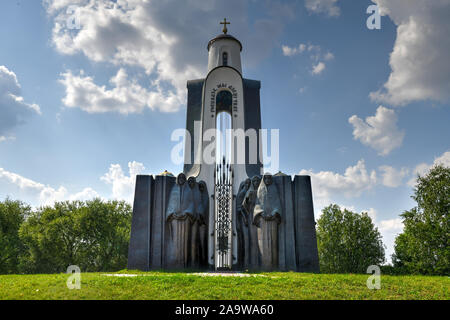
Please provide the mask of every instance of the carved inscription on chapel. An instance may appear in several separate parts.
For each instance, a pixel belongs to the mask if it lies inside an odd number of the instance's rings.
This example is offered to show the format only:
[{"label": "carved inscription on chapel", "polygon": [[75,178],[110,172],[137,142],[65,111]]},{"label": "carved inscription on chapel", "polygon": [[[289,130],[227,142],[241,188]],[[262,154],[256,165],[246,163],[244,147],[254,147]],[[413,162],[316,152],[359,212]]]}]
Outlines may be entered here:
[{"label": "carved inscription on chapel", "polygon": [[227,90],[231,92],[232,98],[231,110],[236,116],[236,114],[238,110],[238,94],[237,90],[233,85],[229,85],[226,83],[220,83],[210,91],[210,111],[213,117],[216,113],[216,99],[218,92],[222,91],[223,90]]}]

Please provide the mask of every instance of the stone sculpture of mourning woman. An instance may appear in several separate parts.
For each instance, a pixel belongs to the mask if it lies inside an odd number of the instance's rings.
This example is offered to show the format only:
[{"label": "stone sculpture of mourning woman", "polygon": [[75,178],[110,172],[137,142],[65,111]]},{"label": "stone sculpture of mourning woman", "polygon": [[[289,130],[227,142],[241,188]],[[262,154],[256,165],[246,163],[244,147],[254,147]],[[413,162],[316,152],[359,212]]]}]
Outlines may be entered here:
[{"label": "stone sculpture of mourning woman", "polygon": [[248,227],[249,241],[249,268],[258,268],[260,264],[260,256],[258,244],[257,233],[257,227],[253,223],[252,219],[256,202],[257,196],[257,191],[261,181],[261,178],[258,176],[254,176],[251,181],[250,187],[249,187],[245,196],[242,207],[246,212],[249,219]]},{"label": "stone sculpture of mourning woman", "polygon": [[272,270],[277,268],[278,264],[278,226],[281,222],[282,212],[281,201],[277,187],[273,184],[272,175],[268,174],[264,175],[257,192],[256,202],[253,213],[253,223],[257,228],[258,246],[261,257],[261,268],[264,270]]},{"label": "stone sculpture of mourning woman", "polygon": [[176,183],[172,189],[169,197],[169,201],[166,213],[166,222],[168,225],[168,248],[169,254],[167,255],[168,259],[168,267],[181,269],[188,267],[191,245],[191,226],[194,219],[195,212],[193,188],[186,183],[186,176],[182,173],[177,176]]},{"label": "stone sculpture of mourning woman", "polygon": [[249,219],[247,212],[243,207],[244,202],[247,192],[250,187],[251,183],[251,179],[247,179],[240,184],[236,199],[236,203],[237,221],[236,225],[237,229],[238,255],[238,262],[240,266],[244,268],[248,268],[250,261],[250,252],[249,233],[248,222],[252,220],[252,218]]},{"label": "stone sculpture of mourning woman", "polygon": [[193,268],[198,268],[207,265],[207,230],[209,206],[207,190],[205,181],[201,181],[197,184],[194,177],[190,177],[188,180],[188,185],[193,189],[194,199],[194,214],[191,232],[190,265]]}]

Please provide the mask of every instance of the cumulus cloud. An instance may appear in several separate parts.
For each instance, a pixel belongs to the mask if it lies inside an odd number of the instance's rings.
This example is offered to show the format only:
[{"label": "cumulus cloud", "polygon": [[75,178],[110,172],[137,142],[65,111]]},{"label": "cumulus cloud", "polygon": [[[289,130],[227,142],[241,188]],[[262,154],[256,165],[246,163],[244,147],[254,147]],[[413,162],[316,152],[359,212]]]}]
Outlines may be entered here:
[{"label": "cumulus cloud", "polygon": [[377,217],[377,211],[373,208],[369,208],[369,210],[365,211],[372,220],[374,222],[376,221]]},{"label": "cumulus cloud", "polygon": [[450,0],[442,0],[427,1],[419,0],[399,0],[395,1],[383,0],[372,0],[380,6],[380,13],[389,17],[397,26],[397,35],[393,50],[390,56],[390,62],[391,72],[387,81],[380,90],[370,93],[372,100],[388,103],[394,105],[404,105],[413,101],[430,100],[445,102],[450,100],[450,40]]},{"label": "cumulus cloud", "polygon": [[390,166],[385,165],[379,167],[380,171],[382,171],[382,181],[383,185],[388,187],[395,188],[403,184],[403,179],[408,175],[409,171],[407,168],[402,168],[398,170]]},{"label": "cumulus cloud", "polygon": [[73,194],[69,194],[68,190],[63,186],[56,188],[40,183],[24,177],[18,174],[4,170],[3,168],[0,168],[0,184],[6,186],[9,191],[14,190],[10,187],[12,186],[16,188],[15,194],[24,195],[32,199],[32,202],[38,206],[52,205],[55,201],[76,200],[85,200],[94,198],[100,195],[91,188],[86,188],[80,192]]},{"label": "cumulus cloud", "polygon": [[282,45],[282,52],[284,56],[292,57],[303,53],[304,52],[308,52],[310,56],[310,60],[312,61],[312,65],[311,74],[314,75],[318,75],[322,73],[326,69],[326,65],[324,61],[329,61],[334,59],[334,54],[328,51],[324,54],[322,53],[322,49],[319,45],[309,44],[305,44],[301,43],[295,47],[291,47],[286,45]]},{"label": "cumulus cloud", "polygon": [[309,12],[314,13],[321,13],[326,14],[326,15],[335,17],[340,15],[340,9],[336,4],[338,0],[305,0],[305,6]]},{"label": "cumulus cloud", "polygon": [[403,229],[403,223],[401,218],[394,218],[396,219],[391,219],[383,220],[379,222],[379,227],[380,231],[385,232],[401,232]]},{"label": "cumulus cloud", "polygon": [[320,74],[325,70],[326,66],[323,62],[321,62],[317,63],[317,64],[313,66],[312,73],[314,75],[318,75]]},{"label": "cumulus cloud", "polygon": [[112,194],[113,198],[127,201],[132,202],[133,199],[136,175],[141,174],[145,169],[144,164],[134,161],[128,163],[128,169],[129,176],[125,175],[125,174],[122,168],[119,164],[112,164],[109,169],[109,171],[100,179],[112,186]]},{"label": "cumulus cloud", "polygon": [[395,218],[391,219],[387,219],[376,222],[376,226],[377,226],[383,238],[383,242],[386,247],[386,256],[387,262],[390,262],[391,257],[394,252],[395,240],[398,235],[403,232],[404,225],[401,218]]},{"label": "cumulus cloud", "polygon": [[330,204],[332,199],[336,199],[336,197],[343,196],[347,198],[358,197],[365,191],[369,190],[375,186],[377,182],[376,172],[373,170],[369,172],[366,168],[364,160],[359,160],[356,165],[348,167],[343,174],[327,171],[314,172],[313,170],[304,170],[300,171],[299,175],[311,175],[316,216],[320,215],[320,212],[322,208]]},{"label": "cumulus cloud", "polygon": [[34,114],[41,114],[40,107],[36,104],[32,104],[26,103],[21,95],[21,87],[15,73],[4,66],[0,66],[0,142],[13,138],[4,135],[10,134],[11,130],[18,125],[23,124],[28,118]]},{"label": "cumulus cloud", "polygon": [[10,140],[15,140],[15,137],[13,136],[6,137],[4,136],[0,136],[0,142],[2,142]]},{"label": "cumulus cloud", "polygon": [[321,171],[316,173],[311,170],[303,170],[299,173],[302,175],[310,175],[319,195],[328,195],[331,193],[336,194],[343,194],[348,197],[358,196],[365,190],[372,188],[375,184],[377,180],[375,171],[368,172],[366,168],[364,160],[359,160],[356,165],[348,167],[343,174],[336,173],[329,171]]},{"label": "cumulus cloud", "polygon": [[404,131],[398,129],[397,124],[397,116],[394,110],[379,106],[377,109],[375,116],[366,117],[365,121],[354,115],[349,118],[349,123],[353,125],[353,135],[355,140],[358,140],[365,145],[375,149],[379,155],[387,156],[392,150],[401,146],[403,142],[404,135],[405,135]]},{"label": "cumulus cloud", "polygon": [[[206,42],[221,30],[218,23],[225,15],[233,17],[230,32],[240,30],[239,37],[245,45],[244,56],[252,56],[250,63],[256,63],[266,57],[272,49],[274,41],[281,33],[284,19],[293,16],[287,5],[266,5],[271,9],[270,14],[249,24],[248,19],[247,1],[237,0],[224,2],[219,0],[205,2],[200,0],[182,1],[171,0],[167,1],[109,0],[44,0],[45,7],[54,24],[52,38],[54,46],[59,53],[70,55],[81,53],[92,61],[110,63],[123,68],[130,67],[141,67],[153,81],[154,87],[150,90],[153,95],[153,109],[172,111],[181,107],[186,101],[186,80],[204,77],[206,72],[207,60]],[[67,23],[71,18],[71,14],[67,12],[68,5],[77,5],[81,26],[80,30],[67,28]],[[136,105],[131,111],[140,110],[142,106]],[[164,106],[157,106],[158,102]]]},{"label": "cumulus cloud", "polygon": [[282,51],[284,56],[292,56],[297,55],[305,51],[306,49],[306,45],[304,44],[299,44],[299,46],[297,47],[290,47],[286,45],[282,45]]},{"label": "cumulus cloud", "polygon": [[66,96],[63,100],[64,104],[69,107],[78,107],[89,113],[118,112],[122,114],[135,113],[141,112],[147,107],[151,109],[158,109],[165,112],[176,111],[184,103],[180,97],[171,92],[164,93],[160,86],[156,82],[154,90],[148,90],[140,85],[135,81],[129,79],[125,69],[121,68],[114,77],[110,78],[111,89],[95,84],[94,79],[88,76],[84,76],[83,71],[79,75],[75,75],[70,71],[64,73],[61,82],[66,87]]},{"label": "cumulus cloud", "polygon": [[417,177],[419,175],[425,175],[433,166],[438,165],[442,165],[446,167],[450,167],[450,151],[446,151],[440,156],[435,158],[434,162],[432,164],[422,163],[419,164],[414,168],[413,173],[413,177],[408,181],[408,185],[413,187],[416,183]]},{"label": "cumulus cloud", "polygon": [[[91,187],[87,187],[78,192],[69,192],[65,186],[55,187],[41,183],[4,169],[0,167],[0,190],[7,190],[2,194],[27,201],[36,207],[41,206],[52,205],[56,201],[90,200],[94,198],[102,198],[98,192]],[[100,180],[111,186],[111,194],[105,198],[128,201],[130,204],[133,200],[136,175],[141,174],[145,169],[144,164],[134,161],[128,163],[128,175],[125,174],[120,165],[116,164],[112,164],[107,173],[100,177]]]},{"label": "cumulus cloud", "polygon": [[334,55],[330,52],[328,52],[324,55],[324,59],[327,61],[334,59]]}]

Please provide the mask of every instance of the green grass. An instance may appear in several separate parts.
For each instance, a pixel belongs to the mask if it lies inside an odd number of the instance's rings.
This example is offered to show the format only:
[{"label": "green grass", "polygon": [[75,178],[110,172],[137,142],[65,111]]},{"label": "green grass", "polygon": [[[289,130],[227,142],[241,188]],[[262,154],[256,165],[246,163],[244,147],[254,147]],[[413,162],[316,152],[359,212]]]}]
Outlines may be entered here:
[{"label": "green grass", "polygon": [[287,299],[291,300],[304,299],[440,299],[449,300],[450,277],[402,276],[381,276],[381,290],[369,290],[366,285],[366,281],[369,275],[346,275],[287,273],[260,273],[265,276],[243,277],[202,277],[188,273],[140,272],[123,271],[120,273],[130,273],[139,274],[139,277],[108,277],[100,273],[81,273],[81,290],[69,290],[66,285],[68,274],[36,275],[0,275],[0,300],[11,299],[59,299],[63,300],[82,299],[213,299],[263,299]]}]

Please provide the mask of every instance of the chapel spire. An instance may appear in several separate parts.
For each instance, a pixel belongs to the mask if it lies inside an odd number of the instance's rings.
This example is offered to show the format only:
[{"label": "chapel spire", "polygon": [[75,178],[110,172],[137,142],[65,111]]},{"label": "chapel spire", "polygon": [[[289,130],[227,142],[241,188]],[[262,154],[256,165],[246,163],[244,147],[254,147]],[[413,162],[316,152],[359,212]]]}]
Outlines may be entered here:
[{"label": "chapel spire", "polygon": [[224,34],[227,34],[228,30],[227,27],[227,23],[229,26],[230,22],[227,22],[226,18],[225,17],[223,22],[220,22],[220,24],[224,25],[224,26],[223,30],[222,30]]},{"label": "chapel spire", "polygon": [[224,20],[219,24],[223,25],[223,33],[218,35],[214,38],[208,42],[207,48],[209,53],[208,60],[208,73],[215,68],[220,67],[231,67],[238,71],[242,75],[241,57],[242,45],[240,41],[228,33],[228,29],[227,27],[230,23],[225,17]]}]

